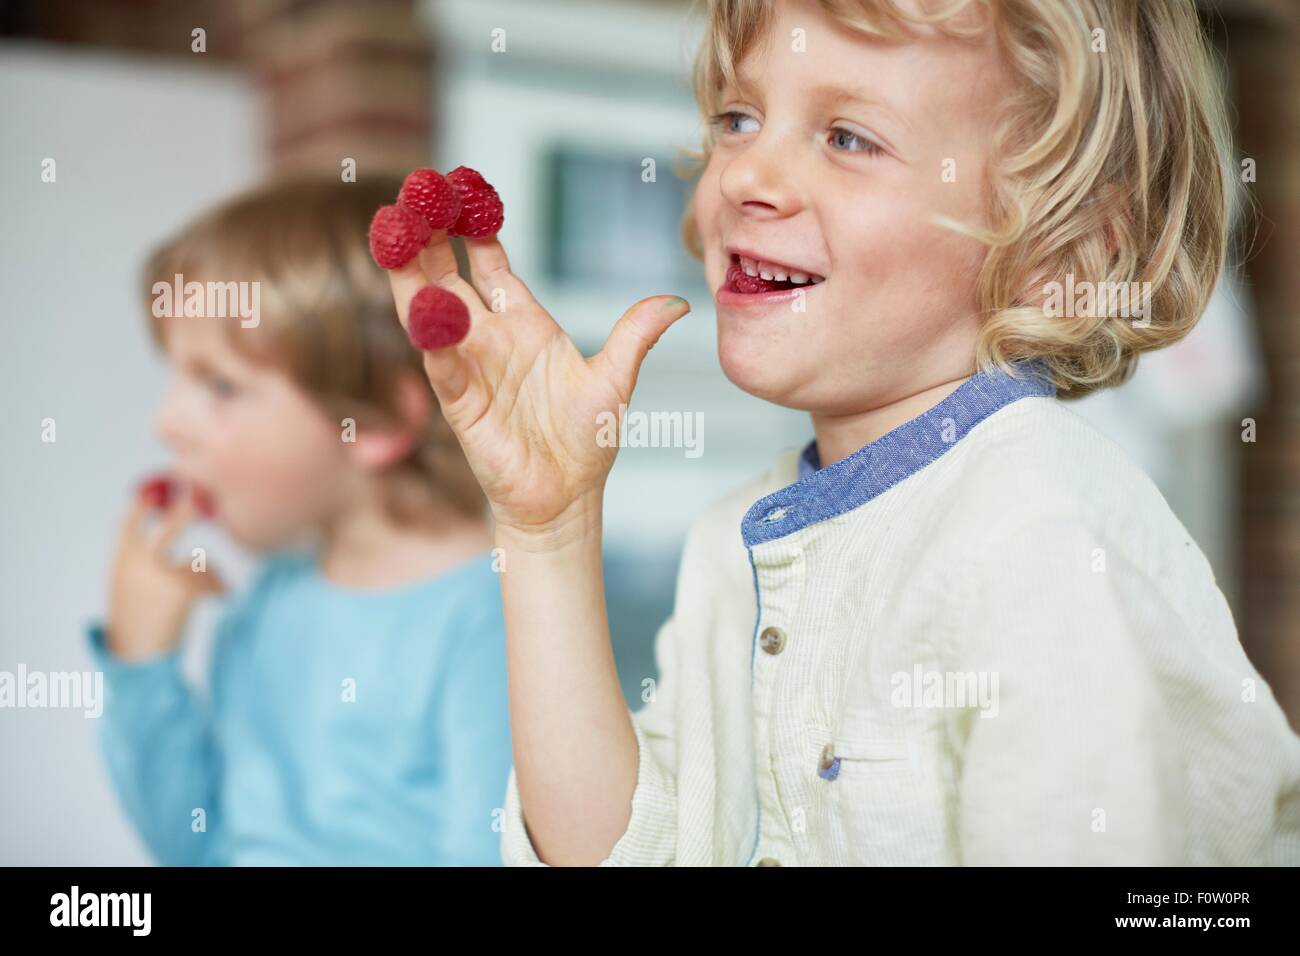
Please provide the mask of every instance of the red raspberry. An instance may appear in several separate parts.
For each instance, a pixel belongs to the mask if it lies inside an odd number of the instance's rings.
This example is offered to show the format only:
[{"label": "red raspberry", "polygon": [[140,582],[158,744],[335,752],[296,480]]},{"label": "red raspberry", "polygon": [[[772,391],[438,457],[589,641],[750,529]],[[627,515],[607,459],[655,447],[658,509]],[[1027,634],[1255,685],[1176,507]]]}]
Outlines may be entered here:
[{"label": "red raspberry", "polygon": [[727,285],[735,291],[746,294],[752,294],[771,291],[786,287],[775,280],[766,280],[756,276],[749,276],[738,263],[733,263],[729,266],[726,276]]},{"label": "red raspberry", "polygon": [[446,179],[462,196],[466,193],[491,188],[490,185],[478,171],[463,165],[457,167],[447,174]]},{"label": "red raspberry", "polygon": [[480,238],[496,234],[500,230],[503,220],[503,205],[497,192],[478,171],[466,166],[459,166],[446,175],[446,179],[462,200],[462,209],[457,221],[448,229],[451,235]]},{"label": "red raspberry", "polygon": [[486,189],[472,192],[464,197],[460,215],[450,231],[452,235],[479,238],[495,235],[501,228],[503,221],[503,204],[497,192],[491,186]]},{"label": "red raspberry", "polygon": [[408,321],[408,337],[417,348],[427,351],[439,349],[459,342],[467,335],[470,325],[470,314],[467,306],[457,295],[439,286],[426,286],[415,295],[410,306]]},{"label": "red raspberry", "polygon": [[385,269],[399,268],[409,262],[428,242],[432,234],[432,228],[423,216],[401,205],[389,205],[379,208],[372,220],[369,233],[370,247],[374,259],[379,266]]},{"label": "red raspberry", "polygon": [[397,203],[423,216],[434,230],[446,229],[455,223],[461,211],[461,197],[449,182],[436,170],[429,168],[415,169],[405,178],[397,199]]},{"label": "red raspberry", "polygon": [[[138,492],[149,508],[165,511],[174,501],[181,490],[181,484],[174,476],[162,472],[145,480],[139,485]],[[206,518],[212,518],[216,512],[214,500],[209,492],[196,484],[190,484],[194,503],[200,514]]]},{"label": "red raspberry", "polygon": [[166,509],[171,501],[176,489],[175,481],[168,475],[160,474],[151,477],[142,481],[138,488],[138,493],[148,507],[155,509]]}]

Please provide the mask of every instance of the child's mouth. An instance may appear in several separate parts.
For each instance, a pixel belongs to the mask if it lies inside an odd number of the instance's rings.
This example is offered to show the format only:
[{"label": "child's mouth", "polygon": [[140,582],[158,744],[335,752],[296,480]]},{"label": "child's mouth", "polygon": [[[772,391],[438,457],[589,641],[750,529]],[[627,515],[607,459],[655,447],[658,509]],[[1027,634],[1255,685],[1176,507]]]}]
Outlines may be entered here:
[{"label": "child's mouth", "polygon": [[211,520],[218,516],[218,511],[213,494],[210,489],[195,482],[193,488],[194,500],[199,512],[204,519]]},{"label": "child's mouth", "polygon": [[733,254],[726,274],[725,289],[740,295],[756,295],[800,289],[808,289],[824,281],[824,277],[815,274],[793,271],[777,265]]},{"label": "child's mouth", "polygon": [[199,513],[205,519],[210,520],[218,516],[215,500],[210,490],[191,479],[184,478],[170,471],[160,471],[141,483],[139,491],[151,508],[165,509],[183,493],[187,485],[192,493],[194,503]]}]

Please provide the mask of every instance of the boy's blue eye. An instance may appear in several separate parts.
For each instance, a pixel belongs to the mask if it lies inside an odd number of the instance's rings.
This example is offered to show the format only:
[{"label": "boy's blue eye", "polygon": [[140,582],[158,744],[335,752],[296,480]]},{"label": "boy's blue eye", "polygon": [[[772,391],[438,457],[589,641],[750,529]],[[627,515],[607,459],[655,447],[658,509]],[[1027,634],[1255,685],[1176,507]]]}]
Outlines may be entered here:
[{"label": "boy's blue eye", "polygon": [[209,388],[217,397],[224,398],[228,398],[234,395],[237,391],[234,385],[229,380],[213,377],[207,380],[207,384]]},{"label": "boy's blue eye", "polygon": [[[872,141],[843,127],[834,127],[830,130],[833,144],[842,144],[855,141],[860,144],[860,148],[839,147],[845,152],[877,155],[883,152],[883,148]],[[737,117],[744,119],[753,119],[747,114],[737,111],[726,111],[711,116],[709,125],[725,134],[743,132],[732,127],[733,119]]]},{"label": "boy's blue eye", "polygon": [[848,149],[847,152],[863,152],[873,156],[883,151],[879,145],[851,131],[841,127],[834,127],[832,131],[832,141],[844,141],[839,134],[844,138],[857,141],[862,145],[860,149]]},{"label": "boy's blue eye", "polygon": [[716,128],[721,126],[723,133],[741,132],[732,128],[731,125],[733,118],[738,117],[752,119],[752,117],[738,111],[726,111],[712,116],[709,124]]}]

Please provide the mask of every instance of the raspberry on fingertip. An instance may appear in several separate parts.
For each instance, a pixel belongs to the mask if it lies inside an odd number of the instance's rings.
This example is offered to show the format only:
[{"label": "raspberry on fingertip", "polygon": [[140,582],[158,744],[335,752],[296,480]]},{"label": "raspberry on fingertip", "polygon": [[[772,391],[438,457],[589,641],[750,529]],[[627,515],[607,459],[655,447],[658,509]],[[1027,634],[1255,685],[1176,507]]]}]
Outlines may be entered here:
[{"label": "raspberry on fingertip", "polygon": [[431,168],[421,168],[413,171],[404,180],[397,199],[398,204],[424,217],[432,229],[438,230],[450,228],[457,220],[461,212],[462,198],[454,186],[436,170]]},{"label": "raspberry on fingertip", "polygon": [[407,324],[408,336],[413,344],[421,350],[430,351],[456,344],[465,338],[470,326],[470,313],[463,300],[452,292],[439,286],[426,286],[416,293],[410,305]]},{"label": "raspberry on fingertip", "polygon": [[170,475],[164,473],[151,476],[142,481],[138,487],[138,495],[149,508],[161,510],[166,509],[172,500],[176,489],[176,483]]},{"label": "raspberry on fingertip", "polygon": [[473,238],[482,238],[494,235],[500,231],[503,223],[504,207],[498,192],[484,178],[478,171],[466,166],[459,166],[446,175],[447,181],[460,197],[462,207],[459,216],[449,230],[452,235]]},{"label": "raspberry on fingertip", "polygon": [[369,233],[369,242],[373,258],[380,267],[386,269],[400,268],[413,259],[428,242],[432,235],[432,228],[427,220],[421,215],[404,206],[395,204],[381,207],[375,214],[372,220]]}]

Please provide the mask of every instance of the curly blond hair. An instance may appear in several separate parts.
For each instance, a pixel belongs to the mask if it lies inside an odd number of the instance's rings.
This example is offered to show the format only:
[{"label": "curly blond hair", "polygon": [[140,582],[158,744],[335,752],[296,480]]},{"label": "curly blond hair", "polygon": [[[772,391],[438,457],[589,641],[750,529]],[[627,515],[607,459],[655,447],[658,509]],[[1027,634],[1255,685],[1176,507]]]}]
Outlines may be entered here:
[{"label": "curly blond hair", "polygon": [[[1040,357],[1064,400],[1123,383],[1133,374],[1139,354],[1182,340],[1203,313],[1225,261],[1230,227],[1244,198],[1234,161],[1221,72],[1190,0],[954,0],[920,4],[921,13],[905,11],[897,0],[818,0],[835,21],[870,37],[904,39],[909,25],[925,23],[955,37],[973,37],[991,28],[1017,82],[995,132],[990,161],[987,227],[937,217],[932,221],[984,242],[988,249],[975,290],[983,317],[976,347],[976,367],[1013,372],[1011,362]],[[775,0],[708,0],[708,31],[693,68],[696,101],[706,117],[720,111],[719,99],[748,50],[767,34]],[[1086,280],[1095,288],[1139,288],[1149,293],[1144,324],[1121,316],[1114,297],[1078,314],[1051,316],[1044,304],[1050,284],[1071,285]],[[695,258],[704,259],[691,198],[682,221],[682,241]],[[702,151],[686,151],[685,175],[699,174],[713,152],[715,129],[707,127]]]}]

